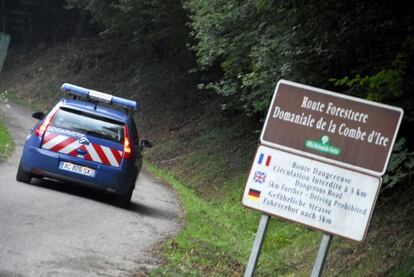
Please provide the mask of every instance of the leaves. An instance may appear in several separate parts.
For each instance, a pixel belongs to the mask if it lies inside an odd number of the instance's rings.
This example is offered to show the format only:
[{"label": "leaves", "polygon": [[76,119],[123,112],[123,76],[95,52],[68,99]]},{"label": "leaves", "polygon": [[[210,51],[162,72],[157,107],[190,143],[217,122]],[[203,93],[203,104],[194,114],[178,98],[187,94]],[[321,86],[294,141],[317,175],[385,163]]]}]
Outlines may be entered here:
[{"label": "leaves", "polygon": [[394,147],[386,173],[383,178],[383,184],[382,189],[383,191],[389,189],[393,187],[397,184],[400,183],[413,174],[414,166],[414,152],[409,152],[405,144],[406,141],[405,138],[401,138],[395,143]]},{"label": "leaves", "polygon": [[[342,1],[326,0],[305,1],[255,0],[208,0],[99,0],[68,0],[69,7],[79,7],[89,10],[96,20],[102,24],[106,34],[114,35],[142,54],[148,54],[155,58],[171,57],[188,46],[195,58],[200,79],[199,89],[215,92],[223,97],[222,109],[241,111],[248,115],[265,115],[277,81],[282,78],[319,87],[344,91],[360,97],[404,107],[406,122],[414,122],[414,96],[411,91],[414,86],[414,60],[413,13],[409,0],[389,2],[346,0]],[[402,180],[412,168],[412,154],[404,147],[394,153],[388,175],[384,178],[388,188]]]},{"label": "leaves", "polygon": [[401,53],[403,43],[412,26],[412,17],[408,12],[401,14],[401,10],[408,9],[408,1],[401,1],[394,5],[372,1],[313,1],[309,2],[265,0],[257,1],[250,0],[240,1],[236,0],[220,1],[185,0],[185,7],[190,13],[190,24],[194,41],[191,46],[197,58],[200,72],[211,77],[205,79],[203,88],[212,90],[222,95],[228,96],[229,105],[244,110],[247,114],[255,113],[264,114],[277,81],[282,78],[317,86],[329,88],[329,79],[335,76],[355,76],[336,80],[337,85],[349,87],[357,84],[363,89],[362,96],[377,101],[390,101],[390,97],[398,97],[409,92],[408,87],[402,85],[407,78],[399,68],[409,60],[410,55],[399,55],[398,66],[392,65],[397,53]]}]

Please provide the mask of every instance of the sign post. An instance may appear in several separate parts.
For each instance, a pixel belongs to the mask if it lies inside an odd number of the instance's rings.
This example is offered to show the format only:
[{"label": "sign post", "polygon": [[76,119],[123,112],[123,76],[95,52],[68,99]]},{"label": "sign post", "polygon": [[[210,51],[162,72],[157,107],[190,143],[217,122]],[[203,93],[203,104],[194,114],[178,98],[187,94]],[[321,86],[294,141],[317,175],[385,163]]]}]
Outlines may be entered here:
[{"label": "sign post", "polygon": [[326,259],[332,237],[331,235],[323,234],[323,235],[314,266],[311,275],[311,277],[320,277],[322,273],[324,264]]},{"label": "sign post", "polygon": [[324,233],[311,276],[320,276],[333,235],[360,242],[365,239],[381,184],[381,177],[385,172],[403,114],[402,109],[282,80],[277,85],[261,135],[261,144],[257,149],[246,185],[242,202],[245,206],[264,213],[256,237],[245,276],[252,276],[256,266],[268,221],[267,214],[308,226]]},{"label": "sign post", "polygon": [[264,239],[267,229],[270,217],[267,215],[263,214],[261,217],[259,225],[253,245],[252,249],[247,266],[245,272],[244,277],[252,277],[256,268],[257,264],[260,254],[260,252]]}]

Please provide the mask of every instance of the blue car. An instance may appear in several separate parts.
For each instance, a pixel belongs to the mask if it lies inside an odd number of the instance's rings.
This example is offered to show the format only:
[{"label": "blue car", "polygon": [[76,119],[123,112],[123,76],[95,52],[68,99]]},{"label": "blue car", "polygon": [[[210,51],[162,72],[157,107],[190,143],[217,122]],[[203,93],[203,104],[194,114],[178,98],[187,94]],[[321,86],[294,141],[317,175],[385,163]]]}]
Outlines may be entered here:
[{"label": "blue car", "polygon": [[130,203],[136,181],[142,165],[142,150],[147,147],[151,147],[151,143],[146,140],[140,141],[135,123],[131,114],[137,107],[137,102],[66,83],[62,85],[61,90],[69,93],[70,97],[64,98],[60,101],[45,115],[40,112],[34,112],[33,117],[39,120],[31,130],[25,142],[23,151],[16,177],[18,181],[30,183],[33,177],[38,178],[46,177],[84,185],[115,194],[119,204],[124,206]]}]

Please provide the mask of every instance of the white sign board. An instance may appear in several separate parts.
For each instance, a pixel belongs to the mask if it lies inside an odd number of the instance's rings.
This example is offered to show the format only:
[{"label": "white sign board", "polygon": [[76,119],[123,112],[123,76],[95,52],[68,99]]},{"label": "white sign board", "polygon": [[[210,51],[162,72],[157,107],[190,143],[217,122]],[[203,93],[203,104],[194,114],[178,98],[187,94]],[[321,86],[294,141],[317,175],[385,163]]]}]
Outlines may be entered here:
[{"label": "white sign board", "polygon": [[357,241],[362,241],[365,237],[369,223],[378,194],[381,182],[380,178],[325,163],[261,145],[258,149],[248,179],[243,197],[243,205],[269,214],[303,224],[316,229]]}]

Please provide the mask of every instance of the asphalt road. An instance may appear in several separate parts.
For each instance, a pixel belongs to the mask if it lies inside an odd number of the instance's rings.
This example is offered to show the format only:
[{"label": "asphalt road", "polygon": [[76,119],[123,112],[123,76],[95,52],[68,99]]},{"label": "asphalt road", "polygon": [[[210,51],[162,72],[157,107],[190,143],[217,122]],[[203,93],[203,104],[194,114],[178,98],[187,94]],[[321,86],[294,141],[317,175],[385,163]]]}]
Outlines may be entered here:
[{"label": "asphalt road", "polygon": [[139,270],[151,268],[160,263],[150,251],[153,247],[179,230],[180,205],[176,195],[172,189],[142,170],[133,195],[131,207],[127,209],[122,209],[114,205],[111,196],[100,194],[88,189],[49,180],[32,180],[32,184],[19,183],[15,180],[15,176],[25,138],[29,130],[35,122],[28,111],[13,105],[0,103],[0,116],[8,125],[16,144],[15,151],[9,159],[0,165],[0,276],[131,276]]}]

